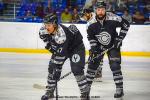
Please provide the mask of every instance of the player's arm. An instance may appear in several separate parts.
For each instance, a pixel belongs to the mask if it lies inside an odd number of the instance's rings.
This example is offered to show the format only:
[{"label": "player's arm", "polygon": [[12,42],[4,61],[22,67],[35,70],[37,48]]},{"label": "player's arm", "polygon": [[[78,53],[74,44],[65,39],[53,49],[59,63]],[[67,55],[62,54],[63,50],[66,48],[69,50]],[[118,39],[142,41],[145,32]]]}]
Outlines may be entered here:
[{"label": "player's arm", "polygon": [[94,32],[92,27],[90,26],[92,25],[90,25],[87,30],[87,37],[89,41],[91,49],[89,50],[92,52],[96,52],[97,50],[97,45],[98,43],[95,36],[94,37]]},{"label": "player's arm", "polygon": [[44,29],[46,28],[42,26],[40,29],[39,34],[39,36],[43,41],[46,45],[45,48],[46,49],[53,53],[55,51],[51,49],[53,48],[52,47],[50,43],[51,39],[51,38],[46,29]]},{"label": "player's arm", "polygon": [[[66,33],[68,33],[68,38],[69,36],[68,40],[67,44],[68,42],[67,46],[68,45],[67,49],[68,47],[68,51],[71,51],[77,46],[81,43],[83,43],[82,38],[83,40],[83,38],[80,32],[76,26],[75,25],[71,25],[66,29]],[[65,45],[64,46],[65,48]]]},{"label": "player's arm", "polygon": [[68,28],[71,33],[74,34],[78,33],[79,31],[75,25],[70,25]]},{"label": "player's arm", "polygon": [[121,25],[119,25],[121,28],[119,35],[119,37],[123,40],[125,37],[129,29],[130,25],[128,21],[126,19],[122,18],[122,20],[119,24]]},{"label": "player's arm", "polygon": [[46,29],[44,28],[46,27],[41,27],[39,32],[39,36],[43,41],[43,42],[47,43],[48,41],[49,34],[48,33]]},{"label": "player's arm", "polygon": [[115,42],[115,47],[118,48],[122,45],[122,42],[124,38],[125,38],[130,26],[129,22],[123,18],[120,17],[120,21],[117,26],[120,27],[121,27],[121,29],[118,36],[116,37]]}]

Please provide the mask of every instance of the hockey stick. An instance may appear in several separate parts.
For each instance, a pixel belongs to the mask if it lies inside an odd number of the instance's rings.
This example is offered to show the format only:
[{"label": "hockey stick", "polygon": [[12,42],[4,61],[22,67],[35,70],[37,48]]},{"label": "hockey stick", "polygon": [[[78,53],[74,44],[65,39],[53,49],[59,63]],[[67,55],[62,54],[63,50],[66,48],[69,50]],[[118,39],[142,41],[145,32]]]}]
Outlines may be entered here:
[{"label": "hockey stick", "polygon": [[[91,61],[99,57],[107,52],[113,48],[114,48],[114,44],[111,48],[105,50],[99,54],[95,57],[91,59],[91,60],[86,62],[85,65],[89,63]],[[70,75],[72,72],[71,71],[67,73],[63,76],[63,78],[62,79]],[[60,77],[60,79],[61,79],[61,78]]]},{"label": "hockey stick", "polygon": [[[56,81],[55,79],[56,82],[55,83],[56,87],[55,85],[56,89],[56,93],[55,91],[56,95],[56,100],[58,100],[58,81],[56,77]],[[57,71],[56,67],[53,74],[57,72]]]},{"label": "hockey stick", "polygon": [[[110,48],[105,50],[93,58],[89,61],[86,62],[85,65],[89,63],[90,61],[95,59],[99,57],[107,52],[113,48],[115,47],[113,46]],[[46,89],[46,86],[44,86],[39,84],[35,84],[34,83],[33,88],[40,89]],[[67,73],[61,77],[60,78],[58,81],[58,82],[71,74],[72,72],[71,71]]]},{"label": "hockey stick", "polygon": [[[38,84],[34,83],[36,84],[33,84],[33,88],[38,89],[46,89],[46,86],[45,86]],[[67,73],[61,77],[60,78],[57,82],[58,82],[71,74],[72,72],[71,71]]]},{"label": "hockey stick", "polygon": [[[114,44],[111,48],[105,50],[95,57],[91,59],[93,60],[104,54],[113,48],[114,48]],[[71,71],[65,74],[65,75],[60,78],[60,80],[70,75],[72,72]],[[85,64],[85,65],[88,64],[91,60],[89,62],[88,60]]]},{"label": "hockey stick", "polygon": [[85,63],[86,64],[87,64],[91,61],[92,61],[97,58],[101,56],[113,48],[114,48],[114,44],[113,46],[105,50],[96,56],[94,57],[90,60]]}]

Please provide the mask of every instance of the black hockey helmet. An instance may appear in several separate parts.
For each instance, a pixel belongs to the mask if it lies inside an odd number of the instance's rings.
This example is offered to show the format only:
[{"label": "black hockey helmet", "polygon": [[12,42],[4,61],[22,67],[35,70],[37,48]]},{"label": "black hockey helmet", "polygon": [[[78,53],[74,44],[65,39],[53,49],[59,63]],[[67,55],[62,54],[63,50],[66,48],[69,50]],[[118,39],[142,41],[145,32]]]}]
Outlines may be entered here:
[{"label": "black hockey helmet", "polygon": [[83,9],[83,13],[89,13],[93,12],[93,7],[91,5],[91,7]]},{"label": "black hockey helmet", "polygon": [[100,1],[96,2],[95,8],[106,8],[106,3],[103,1]]},{"label": "black hockey helmet", "polygon": [[44,17],[44,21],[42,22],[47,23],[58,24],[58,19],[56,15],[52,13],[50,14],[49,14]]}]

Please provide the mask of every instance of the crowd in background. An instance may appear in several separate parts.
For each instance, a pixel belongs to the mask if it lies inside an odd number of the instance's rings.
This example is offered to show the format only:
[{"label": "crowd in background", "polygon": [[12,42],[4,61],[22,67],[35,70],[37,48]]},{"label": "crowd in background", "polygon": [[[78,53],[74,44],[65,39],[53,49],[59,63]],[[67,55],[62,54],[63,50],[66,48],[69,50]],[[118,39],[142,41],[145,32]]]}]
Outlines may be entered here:
[{"label": "crowd in background", "polygon": [[[37,2],[35,2],[35,0],[19,0],[16,2],[20,2],[20,8],[17,13],[17,17],[15,17],[21,19],[26,19],[31,18],[32,20],[30,21],[33,21],[33,19],[39,17],[37,18],[43,19],[44,16],[49,13],[55,13],[59,17],[59,21],[65,23],[80,23],[79,12],[80,14],[81,10],[84,6],[86,0],[37,0]],[[122,17],[126,19],[131,23],[142,24],[150,21],[150,0],[103,0],[106,2],[107,6],[107,11],[111,11]],[[4,9],[7,9],[7,6],[3,5],[6,2],[3,2],[4,0],[0,0],[0,15],[2,15]],[[93,0],[93,2],[96,2],[98,0]],[[10,1],[12,0],[5,0],[11,2]]]}]

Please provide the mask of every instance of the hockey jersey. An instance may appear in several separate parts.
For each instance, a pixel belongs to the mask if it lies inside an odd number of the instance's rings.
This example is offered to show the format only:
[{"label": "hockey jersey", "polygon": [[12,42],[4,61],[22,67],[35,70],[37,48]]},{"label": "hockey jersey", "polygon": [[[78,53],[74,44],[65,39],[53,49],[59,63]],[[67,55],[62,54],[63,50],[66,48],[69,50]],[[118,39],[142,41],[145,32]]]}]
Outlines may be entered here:
[{"label": "hockey jersey", "polygon": [[44,26],[44,24],[40,29],[39,34],[40,38],[44,41],[46,45],[45,48],[47,49],[51,52],[62,56],[68,56],[74,48],[75,48],[79,45],[83,43],[82,38],[83,40],[83,38],[80,32],[75,25],[71,25],[67,28],[66,26],[60,24],[59,26],[58,24],[58,28],[55,34],[53,35],[49,35],[47,31]]},{"label": "hockey jersey", "polygon": [[[89,23],[88,29],[87,27],[87,32],[88,36],[87,37],[90,43],[91,49],[97,49],[101,50],[103,48],[107,48],[105,49],[112,47],[114,44],[115,39],[118,37],[122,39],[124,39],[126,35],[130,25],[129,25],[128,21],[119,16],[117,16],[117,15],[110,12],[106,12],[106,16],[105,20],[101,21],[98,21],[96,18],[96,17],[91,20],[87,23]],[[118,32],[117,34],[116,28],[117,28],[120,27],[121,29],[118,35]]]}]

